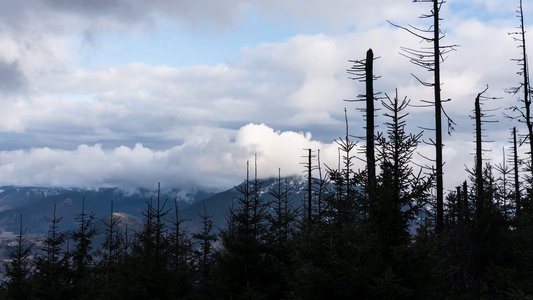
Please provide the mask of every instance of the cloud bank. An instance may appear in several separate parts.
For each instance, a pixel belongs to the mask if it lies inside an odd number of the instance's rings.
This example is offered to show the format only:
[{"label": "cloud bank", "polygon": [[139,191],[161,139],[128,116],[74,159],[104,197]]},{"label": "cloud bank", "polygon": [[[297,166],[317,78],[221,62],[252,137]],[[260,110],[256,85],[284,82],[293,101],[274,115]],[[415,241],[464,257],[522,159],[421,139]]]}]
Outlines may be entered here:
[{"label": "cloud bank", "polygon": [[215,132],[210,136],[198,137],[187,140],[181,145],[165,150],[152,150],[140,144],[130,147],[121,146],[110,150],[103,149],[101,145],[81,145],[73,150],[68,150],[45,148],[33,148],[28,150],[0,151],[0,183],[11,185],[28,185],[96,188],[103,187],[118,187],[131,192],[138,188],[152,188],[159,181],[165,188],[222,190],[229,188],[243,180],[246,175],[246,162],[250,161],[250,171],[253,171],[254,158],[257,154],[258,173],[262,178],[277,176],[279,167],[284,176],[302,174],[303,168],[300,164],[302,155],[306,155],[305,148],[320,149],[323,161],[334,161],[337,156],[336,145],[326,144],[313,140],[310,133],[284,131],[276,131],[263,124],[249,124],[230,134]]}]

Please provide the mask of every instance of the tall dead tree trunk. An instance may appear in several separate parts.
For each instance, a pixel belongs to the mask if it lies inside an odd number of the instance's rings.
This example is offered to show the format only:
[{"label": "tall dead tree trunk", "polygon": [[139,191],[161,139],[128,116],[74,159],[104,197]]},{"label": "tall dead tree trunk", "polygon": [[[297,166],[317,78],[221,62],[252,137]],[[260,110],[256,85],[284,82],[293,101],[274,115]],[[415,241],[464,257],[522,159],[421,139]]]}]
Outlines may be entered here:
[{"label": "tall dead tree trunk", "polygon": [[300,164],[304,165],[305,171],[307,174],[307,181],[308,185],[307,190],[307,222],[309,226],[311,225],[312,221],[312,215],[313,209],[312,211],[313,201],[313,181],[312,172],[313,170],[312,159],[314,156],[312,153],[312,149],[305,149],[303,150],[307,150],[308,154],[302,157],[307,158],[305,162]]},{"label": "tall dead tree trunk", "polygon": [[374,120],[374,102],[373,79],[373,61],[374,57],[372,49],[369,49],[366,54],[366,61],[365,70],[366,80],[365,78],[366,86],[366,131],[367,131],[366,138],[367,143],[366,154],[369,182],[372,188],[374,187],[375,183],[376,171],[374,141],[374,127],[375,129]]},{"label": "tall dead tree trunk", "polygon": [[519,86],[508,89],[507,92],[518,95],[521,91],[523,99],[520,99],[520,102],[523,102],[523,106],[514,106],[510,108],[519,115],[510,117],[519,121],[525,123],[528,131],[526,136],[529,140],[529,157],[530,185],[533,185],[533,123],[531,119],[531,88],[530,84],[526,46],[526,40],[524,23],[523,6],[522,0],[520,0],[517,12],[520,23],[518,29],[519,31],[510,33],[510,35],[514,35],[519,37],[513,37],[513,39],[519,43],[519,47],[521,50],[521,58],[511,60],[516,61],[521,70],[516,73],[522,76],[522,80],[519,84]]},{"label": "tall dead tree trunk", "polygon": [[464,222],[468,222],[470,219],[470,215],[468,201],[468,197],[467,182],[466,179],[463,183],[463,195],[462,199],[463,203],[462,206],[463,210],[460,212],[463,214],[463,218]]},{"label": "tall dead tree trunk", "polygon": [[435,112],[435,119],[436,139],[435,143],[436,151],[436,177],[437,199],[437,212],[436,229],[438,233],[443,230],[443,200],[444,198],[443,193],[444,189],[443,184],[443,165],[442,146],[443,148],[442,139],[442,127],[441,112],[442,110],[440,72],[440,47],[439,14],[440,6],[438,0],[433,0],[433,23],[434,61],[434,90]]},{"label": "tall dead tree trunk", "polygon": [[[409,58],[412,63],[425,69],[433,73],[433,82],[426,82],[413,75],[421,84],[434,89],[434,101],[424,101],[426,104],[434,106],[435,116],[435,141],[431,141],[435,148],[435,168],[434,168],[436,183],[436,222],[435,226],[436,232],[441,232],[443,228],[444,216],[443,202],[444,198],[443,173],[443,156],[442,152],[443,148],[442,135],[442,114],[444,111],[442,106],[441,91],[440,63],[444,61],[445,54],[456,49],[457,45],[442,46],[439,41],[445,36],[440,30],[440,18],[439,14],[441,7],[445,2],[444,0],[414,0],[414,2],[429,2],[433,3],[431,13],[422,15],[421,18],[427,18],[432,19],[432,24],[426,29],[420,29],[412,26],[408,27],[401,26],[388,22],[394,26],[403,29],[426,42],[431,44],[431,47],[423,48],[420,50],[402,47],[405,54],[401,54]],[[448,132],[450,133],[453,128],[453,121],[446,115],[448,122]]]},{"label": "tall dead tree trunk", "polygon": [[357,96],[361,99],[355,100],[346,100],[349,101],[365,101],[365,108],[359,110],[364,112],[366,120],[365,134],[366,146],[365,154],[367,167],[367,185],[366,189],[369,196],[373,196],[376,184],[376,170],[375,147],[375,122],[374,117],[375,109],[374,102],[376,99],[376,93],[374,93],[373,81],[380,77],[373,75],[373,66],[374,56],[372,49],[367,49],[365,60],[353,61],[354,65],[346,72],[356,76],[350,79],[354,80],[358,80],[365,83],[365,93]]},{"label": "tall dead tree trunk", "polygon": [[516,127],[513,127],[513,157],[514,173],[514,177],[515,199],[515,207],[516,205],[515,212],[517,217],[520,216],[521,212],[521,197],[519,179],[519,170],[518,159],[517,142],[517,138]]},{"label": "tall dead tree trunk", "polygon": [[[524,101],[526,113],[526,123],[528,131],[530,151],[530,156],[531,158],[530,163],[533,165],[533,124],[531,120],[531,91],[529,79],[528,66],[526,47],[526,43],[523,11],[522,0],[520,0],[519,12],[520,24],[521,47],[522,51],[522,67],[523,85]],[[531,168],[532,177],[533,179],[533,167]]]},{"label": "tall dead tree trunk", "polygon": [[312,158],[311,149],[308,149],[308,221],[311,222],[312,214],[312,166]]},{"label": "tall dead tree trunk", "polygon": [[476,201],[476,215],[478,215],[482,212],[484,203],[483,179],[482,168],[482,145],[481,122],[481,114],[480,99],[481,93],[476,96],[475,102],[475,121],[476,127],[475,131],[476,139],[476,153],[475,174],[476,190],[477,194]]},{"label": "tall dead tree trunk", "polygon": [[[482,95],[488,90],[488,86],[476,96],[475,101],[474,116],[470,117],[475,120],[475,137],[476,151],[474,177],[476,192],[476,199],[475,204],[476,212],[476,216],[478,216],[482,213],[487,202],[492,200],[492,182],[488,183],[488,190],[484,189],[487,182],[484,177],[483,168],[483,146],[483,142],[488,142],[484,138],[482,125],[485,123],[493,123],[498,121],[495,121],[486,119],[495,115],[489,115],[482,110],[483,101],[489,99],[497,99],[485,96]],[[492,181],[492,178],[488,179]]]}]

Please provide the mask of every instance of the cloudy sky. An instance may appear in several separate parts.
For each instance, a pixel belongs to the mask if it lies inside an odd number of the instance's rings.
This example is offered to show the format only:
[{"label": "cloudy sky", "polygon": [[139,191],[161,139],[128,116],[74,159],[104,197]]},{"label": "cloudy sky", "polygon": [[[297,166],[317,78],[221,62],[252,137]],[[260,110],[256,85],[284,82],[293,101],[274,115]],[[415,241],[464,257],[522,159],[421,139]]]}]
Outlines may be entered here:
[{"label": "cloudy sky", "polygon": [[[362,59],[370,47],[379,58],[375,63],[375,72],[382,77],[375,83],[375,90],[392,95],[397,88],[400,96],[412,99],[412,105],[431,98],[432,90],[421,86],[410,74],[430,80],[430,73],[414,66],[399,54],[401,46],[416,48],[427,46],[417,38],[388,24],[387,20],[401,25],[430,26],[418,15],[429,12],[431,4],[392,0],[371,1],[365,0],[233,0],[227,1],[191,0],[34,0],[30,1],[2,0],[0,5],[0,97],[3,114],[0,120],[0,185],[74,186],[91,188],[117,186],[126,189],[156,186],[159,181],[163,187],[225,189],[239,183],[246,175],[246,161],[258,156],[258,174],[262,177],[275,175],[280,167],[283,175],[302,174],[305,148],[320,149],[323,162],[336,166],[337,149],[334,139],[344,135],[344,107],[348,112],[350,130],[353,135],[362,135],[363,117],[357,109],[360,105],[343,101],[364,92],[364,84],[349,79],[346,70],[352,66],[349,60]],[[470,117],[476,95],[489,85],[488,95],[502,99],[486,102],[485,108],[502,108],[493,113],[500,123],[486,125],[487,140],[496,140],[486,146],[493,163],[501,163],[502,147],[507,147],[510,128],[515,124],[524,133],[525,127],[502,118],[505,109],[518,101],[503,90],[519,83],[518,68],[511,58],[520,57],[520,50],[508,33],[516,30],[518,1],[480,0],[449,0],[441,12],[446,36],[441,43],[461,45],[442,65],[443,98],[452,99],[444,108],[457,124],[455,133],[444,138],[445,186],[451,188],[466,178],[465,165],[472,166],[473,157],[473,123]],[[432,126],[434,109],[411,107],[408,124],[413,133]],[[531,30],[533,6],[525,2],[526,27]],[[419,151],[432,157],[433,148],[422,145]],[[423,138],[428,142],[435,133],[426,130]],[[383,124],[383,111],[377,111],[378,123]]]}]

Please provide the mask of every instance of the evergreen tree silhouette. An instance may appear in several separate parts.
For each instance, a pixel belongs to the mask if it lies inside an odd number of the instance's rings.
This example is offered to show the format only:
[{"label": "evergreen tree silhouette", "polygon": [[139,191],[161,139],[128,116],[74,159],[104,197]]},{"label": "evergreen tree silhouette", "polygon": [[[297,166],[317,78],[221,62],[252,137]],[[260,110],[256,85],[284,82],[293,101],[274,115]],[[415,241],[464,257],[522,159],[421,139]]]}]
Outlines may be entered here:
[{"label": "evergreen tree silhouette", "polygon": [[39,249],[44,253],[41,255],[36,255],[34,262],[34,295],[39,298],[46,299],[64,299],[71,298],[71,275],[69,267],[69,256],[65,248],[67,233],[59,231],[59,224],[63,217],[56,217],[56,205],[54,204],[53,216],[45,218],[49,225],[47,237],[43,242],[43,248]]},{"label": "evergreen tree silhouette", "polygon": [[10,260],[3,263],[6,281],[4,282],[7,293],[7,298],[9,299],[22,300],[30,298],[30,283],[31,269],[30,260],[32,253],[32,246],[27,244],[25,236],[27,231],[22,228],[22,214],[20,214],[20,218],[19,233],[16,237],[16,242],[15,249],[9,251],[9,258]]}]

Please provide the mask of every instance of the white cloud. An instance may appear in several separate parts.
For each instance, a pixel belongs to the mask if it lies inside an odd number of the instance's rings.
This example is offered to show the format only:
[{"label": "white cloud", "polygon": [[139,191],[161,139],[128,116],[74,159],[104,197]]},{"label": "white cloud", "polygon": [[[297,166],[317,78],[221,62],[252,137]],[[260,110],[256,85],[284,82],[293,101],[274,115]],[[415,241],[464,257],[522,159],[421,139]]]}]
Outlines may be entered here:
[{"label": "white cloud", "polygon": [[181,145],[163,150],[154,150],[137,143],[133,148],[122,146],[108,150],[103,149],[102,145],[81,145],[73,150],[67,150],[46,148],[35,148],[28,150],[0,151],[0,183],[16,185],[66,186],[95,188],[109,186],[117,186],[126,190],[153,187],[156,182],[161,182],[162,186],[168,188],[196,188],[217,189],[230,188],[245,178],[247,159],[253,163],[254,153],[258,156],[258,172],[261,177],[275,176],[279,167],[284,175],[297,175],[302,173],[301,156],[306,154],[303,148],[321,149],[323,162],[335,162],[337,155],[336,145],[322,143],[312,139],[310,133],[286,132],[275,131],[263,124],[259,125],[249,124],[230,134],[214,130],[209,134],[203,129],[204,135],[192,135]]}]

